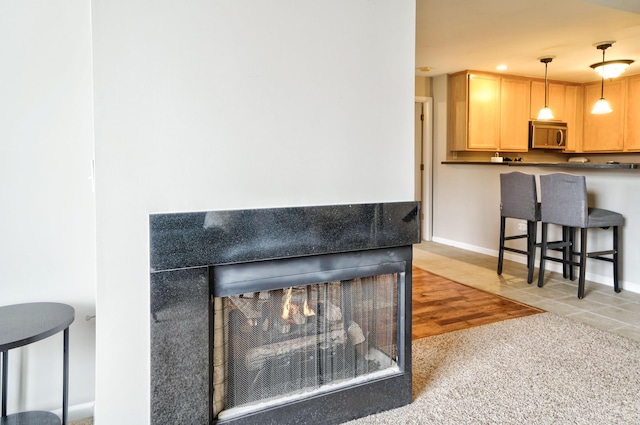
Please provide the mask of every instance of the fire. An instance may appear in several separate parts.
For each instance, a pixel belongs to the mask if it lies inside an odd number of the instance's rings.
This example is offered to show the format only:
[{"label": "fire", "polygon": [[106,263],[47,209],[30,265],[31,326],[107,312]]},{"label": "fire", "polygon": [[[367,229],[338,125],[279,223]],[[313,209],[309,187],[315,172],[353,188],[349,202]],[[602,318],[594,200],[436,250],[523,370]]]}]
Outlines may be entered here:
[{"label": "fire", "polygon": [[298,305],[302,302],[301,292],[297,290],[296,294],[293,294],[293,287],[286,289],[283,295],[282,319],[287,320],[291,319],[298,324],[304,324],[306,317],[314,316],[315,314],[314,310],[310,307],[306,297],[305,296],[303,306]]},{"label": "fire", "polygon": [[292,287],[289,287],[287,291],[285,297],[284,306],[283,304],[282,316],[281,314],[282,319],[287,320],[289,317],[290,304],[291,302]]},{"label": "fire", "polygon": [[308,305],[308,303],[306,299],[305,299],[303,307],[303,309],[304,315],[307,317],[316,315],[315,314],[315,313]]}]

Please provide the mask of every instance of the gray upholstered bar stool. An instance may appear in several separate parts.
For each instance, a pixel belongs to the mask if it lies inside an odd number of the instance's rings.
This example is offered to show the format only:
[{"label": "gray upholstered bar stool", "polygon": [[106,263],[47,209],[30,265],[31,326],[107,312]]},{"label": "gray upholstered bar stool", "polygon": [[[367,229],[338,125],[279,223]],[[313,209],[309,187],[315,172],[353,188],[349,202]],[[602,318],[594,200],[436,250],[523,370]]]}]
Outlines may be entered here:
[{"label": "gray upholstered bar stool", "polygon": [[[532,282],[536,251],[537,223],[540,219],[540,205],[537,201],[537,196],[535,176],[518,172],[500,174],[500,206],[501,216],[499,250],[497,274],[502,275],[504,252],[508,251],[526,255],[528,271],[527,282]],[[523,234],[506,235],[506,218],[527,220],[527,232]],[[505,246],[507,241],[526,238],[526,250]]]},{"label": "gray upholstered bar stool", "polygon": [[[619,213],[603,209],[588,207],[586,180],[585,176],[578,176],[561,173],[540,176],[540,186],[542,206],[541,211],[542,232],[541,253],[538,281],[538,286],[542,287],[544,282],[545,260],[560,262],[570,266],[573,281],[573,267],[579,267],[578,298],[584,298],[586,257],[613,263],[613,279],[615,292],[620,292],[618,277],[619,261],[619,248],[618,244],[619,234],[619,228],[623,223],[623,216]],[[612,229],[612,249],[594,252],[587,252],[587,230],[591,228]],[[548,224],[563,225],[563,240],[555,242],[548,242],[547,237]],[[547,249],[568,249],[568,257],[561,259],[547,256]],[[580,231],[580,247],[576,249],[574,233],[578,227]],[[578,261],[573,261],[577,255]]]}]

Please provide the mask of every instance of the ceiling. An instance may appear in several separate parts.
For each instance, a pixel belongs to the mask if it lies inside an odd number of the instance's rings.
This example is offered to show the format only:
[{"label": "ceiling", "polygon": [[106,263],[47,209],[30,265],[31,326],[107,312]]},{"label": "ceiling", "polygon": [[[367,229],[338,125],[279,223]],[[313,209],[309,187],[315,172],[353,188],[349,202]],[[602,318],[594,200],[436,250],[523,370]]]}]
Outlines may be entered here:
[{"label": "ceiling", "polygon": [[[602,60],[602,52],[593,45],[603,41],[617,41],[614,45],[606,50],[606,60],[621,59],[636,60],[623,75],[640,74],[640,0],[416,0],[416,75],[435,76],[468,69],[472,70],[496,72],[496,65],[505,64],[509,67],[502,73],[544,78],[544,66],[538,59],[544,56],[556,56],[548,66],[548,79],[577,82],[597,81],[600,77],[589,65]],[[429,72],[419,71],[421,67],[431,67]]]}]

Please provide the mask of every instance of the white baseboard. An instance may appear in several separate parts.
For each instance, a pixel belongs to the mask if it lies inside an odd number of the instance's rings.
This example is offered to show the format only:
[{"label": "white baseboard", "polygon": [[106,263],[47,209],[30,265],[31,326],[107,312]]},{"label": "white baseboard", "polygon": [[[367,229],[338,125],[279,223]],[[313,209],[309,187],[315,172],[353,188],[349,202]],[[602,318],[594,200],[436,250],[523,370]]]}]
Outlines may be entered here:
[{"label": "white baseboard", "polygon": [[[470,251],[495,257],[498,258],[498,251],[468,244],[437,237],[432,237],[433,242],[439,243]],[[586,280],[602,284],[613,288],[613,278],[610,276],[604,276],[591,273],[586,273]],[[640,293],[640,284],[621,280],[620,283],[623,289],[623,290],[636,293]],[[523,264],[526,264],[526,260],[524,256],[520,255],[512,254],[505,252],[505,259]],[[561,264],[547,261],[545,264],[545,269],[556,272],[562,273],[562,268]]]},{"label": "white baseboard", "polygon": [[[94,413],[94,402],[85,403],[74,405],[70,405],[68,408],[68,420],[73,421],[89,417],[93,417]],[[52,411],[56,415],[61,418],[62,416],[62,408]]]}]

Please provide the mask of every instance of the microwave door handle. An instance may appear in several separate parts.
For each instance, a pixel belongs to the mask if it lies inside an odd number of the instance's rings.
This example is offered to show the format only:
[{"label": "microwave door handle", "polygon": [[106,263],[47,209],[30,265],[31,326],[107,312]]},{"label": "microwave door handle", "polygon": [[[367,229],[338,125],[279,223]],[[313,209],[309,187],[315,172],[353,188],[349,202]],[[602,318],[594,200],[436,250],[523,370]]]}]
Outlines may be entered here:
[{"label": "microwave door handle", "polygon": [[562,130],[557,130],[556,139],[558,146],[563,146],[564,138],[564,134]]}]

